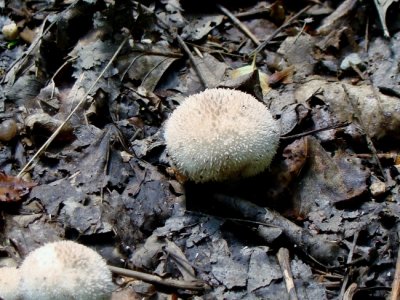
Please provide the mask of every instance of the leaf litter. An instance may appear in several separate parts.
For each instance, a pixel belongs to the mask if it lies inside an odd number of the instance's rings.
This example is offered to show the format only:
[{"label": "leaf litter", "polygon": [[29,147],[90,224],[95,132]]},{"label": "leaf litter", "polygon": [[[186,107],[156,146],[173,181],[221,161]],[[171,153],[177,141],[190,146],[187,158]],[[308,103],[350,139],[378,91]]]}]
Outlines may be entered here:
[{"label": "leaf litter", "polygon": [[[2,141],[0,155],[2,181],[1,198],[2,246],[0,266],[12,259],[16,265],[31,251],[47,241],[70,239],[93,246],[114,266],[155,275],[142,281],[126,280],[126,274],[119,273],[117,280],[124,292],[132,297],[174,297],[198,299],[269,299],[286,298],[293,292],[298,299],[331,299],[351,292],[358,298],[396,298],[399,294],[400,280],[395,276],[398,247],[399,198],[398,185],[400,178],[397,158],[400,121],[398,98],[398,42],[396,1],[378,1],[367,3],[347,0],[335,4],[328,1],[292,4],[280,1],[250,2],[245,5],[204,3],[200,5],[187,1],[126,2],[78,1],[64,7],[30,2],[23,3],[12,1],[5,6],[2,16],[16,22],[21,36],[13,41],[2,40],[0,121],[12,119],[17,125],[17,131],[10,140]],[[163,124],[170,114],[188,96],[206,87],[227,87],[247,91],[268,106],[282,125],[280,148],[269,170],[258,176],[238,182],[195,184],[174,176],[163,138]],[[287,263],[283,265],[279,257],[282,249],[288,249]],[[22,32],[36,28],[31,38],[24,40]],[[376,9],[379,13],[373,19],[369,14]],[[288,289],[291,279],[295,290]]]}]

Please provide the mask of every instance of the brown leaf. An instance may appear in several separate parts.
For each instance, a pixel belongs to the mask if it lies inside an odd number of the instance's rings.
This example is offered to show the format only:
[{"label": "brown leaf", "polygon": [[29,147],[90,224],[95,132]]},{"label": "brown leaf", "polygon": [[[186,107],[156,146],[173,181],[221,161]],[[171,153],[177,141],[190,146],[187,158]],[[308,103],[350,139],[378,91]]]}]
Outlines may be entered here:
[{"label": "brown leaf", "polygon": [[293,74],[295,69],[294,66],[290,66],[290,67],[284,69],[276,72],[271,75],[268,80],[269,86],[275,86],[279,84],[280,83],[289,83],[293,82]]},{"label": "brown leaf", "polygon": [[0,171],[0,202],[12,202],[19,201],[24,195],[28,194],[31,188],[37,185],[36,183],[32,182],[27,182],[17,177],[7,175],[2,171]]}]

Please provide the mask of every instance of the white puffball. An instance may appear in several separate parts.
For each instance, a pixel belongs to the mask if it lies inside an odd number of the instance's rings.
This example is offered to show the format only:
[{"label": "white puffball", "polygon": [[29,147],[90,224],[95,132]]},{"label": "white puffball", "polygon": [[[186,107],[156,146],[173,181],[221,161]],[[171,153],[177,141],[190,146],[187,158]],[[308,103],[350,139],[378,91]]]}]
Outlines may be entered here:
[{"label": "white puffball", "polygon": [[273,118],[267,107],[252,96],[240,91],[228,89],[218,88],[214,89],[208,89],[200,93],[190,96],[172,113],[165,126],[165,136],[167,151],[178,170],[195,182],[221,181],[253,176],[265,170],[270,164],[279,144],[280,132],[280,126]]},{"label": "white puffball", "polygon": [[12,23],[5,25],[2,28],[2,32],[5,38],[5,39],[9,40],[13,40],[17,38],[18,36],[18,29],[16,23],[12,22]]},{"label": "white puffball", "polygon": [[19,289],[20,273],[19,269],[18,269],[14,267],[2,267],[4,268],[0,268],[0,298],[6,300],[18,300],[19,298]]},{"label": "white puffball", "polygon": [[28,255],[23,262],[20,268],[21,275],[20,290],[21,298],[27,300],[48,300],[52,299],[63,300],[77,299],[86,300],[109,299],[113,290],[112,275],[106,264],[105,260],[95,251],[83,245],[70,241],[61,241],[59,242],[49,243],[35,250]]}]

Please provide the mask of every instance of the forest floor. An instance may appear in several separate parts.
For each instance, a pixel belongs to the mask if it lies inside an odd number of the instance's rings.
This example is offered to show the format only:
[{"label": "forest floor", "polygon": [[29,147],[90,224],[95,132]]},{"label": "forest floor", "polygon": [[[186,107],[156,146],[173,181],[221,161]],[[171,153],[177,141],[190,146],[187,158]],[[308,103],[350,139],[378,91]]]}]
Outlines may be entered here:
[{"label": "forest floor", "polygon": [[[112,299],[288,299],[330,299],[400,299],[399,217],[400,146],[400,88],[399,81],[400,37],[399,4],[394,1],[284,1],[193,1],[166,0],[141,2],[98,0],[34,1],[2,0],[1,6],[0,107],[0,266],[18,265],[30,251],[48,242],[64,239],[73,240],[96,249],[111,265],[138,272],[134,278],[115,273],[115,282],[119,287]],[[233,182],[195,184],[177,174],[166,150],[162,127],[170,114],[190,95],[215,87],[237,89],[251,94],[268,107],[281,126],[280,146],[269,169],[257,176]]]}]

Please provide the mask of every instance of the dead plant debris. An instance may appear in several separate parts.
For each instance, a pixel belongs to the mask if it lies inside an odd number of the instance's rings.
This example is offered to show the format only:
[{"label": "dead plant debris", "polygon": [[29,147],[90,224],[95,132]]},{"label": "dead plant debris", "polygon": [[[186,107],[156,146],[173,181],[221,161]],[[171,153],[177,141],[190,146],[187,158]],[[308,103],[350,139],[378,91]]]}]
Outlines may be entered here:
[{"label": "dead plant debris", "polygon": [[[0,66],[0,266],[18,266],[30,251],[48,242],[66,239],[88,245],[97,250],[112,266],[118,288],[112,298],[208,299],[399,299],[399,294],[400,148],[399,1],[393,1],[215,1],[162,0],[158,1],[119,1],[87,0],[46,2],[12,0],[1,3]],[[173,169],[164,141],[165,120],[189,96],[207,88],[232,88],[250,94],[269,109],[281,130],[279,148],[269,168],[257,176],[234,181],[196,183],[182,179]]]}]

